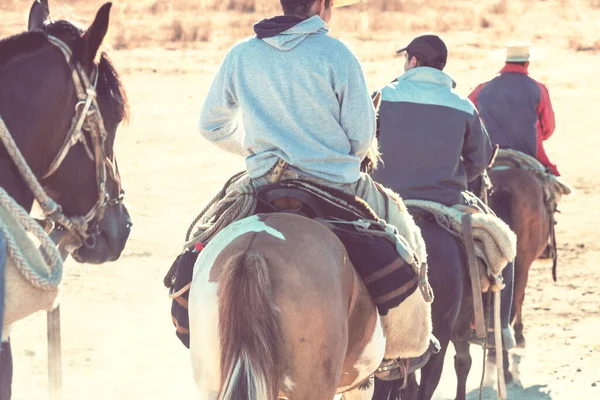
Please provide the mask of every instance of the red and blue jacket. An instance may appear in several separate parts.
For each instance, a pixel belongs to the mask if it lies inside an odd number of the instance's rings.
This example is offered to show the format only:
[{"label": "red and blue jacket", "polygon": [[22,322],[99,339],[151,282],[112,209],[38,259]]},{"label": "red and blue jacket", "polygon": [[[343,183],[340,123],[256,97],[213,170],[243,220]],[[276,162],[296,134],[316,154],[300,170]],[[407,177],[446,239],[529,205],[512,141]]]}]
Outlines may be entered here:
[{"label": "red and blue jacket", "polygon": [[554,133],[555,125],[554,114],[548,90],[543,84],[529,77],[527,67],[516,64],[507,63],[495,78],[478,86],[469,96],[470,100],[475,104],[493,144],[497,144],[502,148],[509,148],[523,152],[536,158],[556,175],[560,175],[555,165],[551,163],[543,147],[543,141],[548,139]]}]

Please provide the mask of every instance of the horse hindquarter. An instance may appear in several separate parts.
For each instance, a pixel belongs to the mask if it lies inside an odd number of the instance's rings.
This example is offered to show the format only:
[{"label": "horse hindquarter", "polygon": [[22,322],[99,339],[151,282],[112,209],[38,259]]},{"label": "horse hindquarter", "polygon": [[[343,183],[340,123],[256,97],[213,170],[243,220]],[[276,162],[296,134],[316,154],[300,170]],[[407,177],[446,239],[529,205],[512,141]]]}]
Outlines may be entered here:
[{"label": "horse hindquarter", "polygon": [[351,268],[345,265],[346,253],[336,236],[321,224],[306,218],[290,214],[271,214],[247,218],[231,225],[215,236],[197,259],[189,299],[190,327],[190,347],[195,377],[199,392],[207,399],[227,398],[234,393],[236,399],[274,399],[275,392],[295,399],[331,399],[336,393],[348,347],[348,325],[349,309],[353,292],[353,277]]}]

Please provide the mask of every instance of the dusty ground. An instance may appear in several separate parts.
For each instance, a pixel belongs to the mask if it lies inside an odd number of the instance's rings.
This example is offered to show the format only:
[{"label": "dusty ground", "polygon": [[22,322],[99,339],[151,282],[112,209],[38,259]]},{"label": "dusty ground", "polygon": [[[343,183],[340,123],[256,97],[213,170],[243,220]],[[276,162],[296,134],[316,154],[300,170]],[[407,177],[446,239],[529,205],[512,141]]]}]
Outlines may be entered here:
[{"label": "dusty ground", "polygon": [[[110,34],[114,49],[109,52],[123,78],[130,100],[132,115],[129,125],[121,128],[116,148],[135,229],[120,261],[104,266],[87,266],[68,261],[62,315],[65,400],[196,398],[187,351],[176,339],[170,320],[170,302],[161,280],[178,251],[189,223],[227,178],[244,167],[242,159],[224,153],[201,139],[196,128],[202,102],[220,61],[231,43],[251,33],[251,23],[262,17],[258,14],[199,10],[197,1],[116,2]],[[451,51],[446,71],[456,80],[459,92],[465,95],[477,84],[493,75],[502,65],[488,58],[488,52],[512,37],[528,37],[547,51],[547,58],[531,65],[531,74],[548,84],[556,112],[557,128],[555,136],[547,142],[547,151],[578,193],[562,201],[557,234],[560,245],[559,282],[553,283],[548,264],[535,264],[531,272],[524,313],[527,348],[512,356],[519,364],[519,383],[510,385],[510,399],[600,399],[600,278],[599,265],[600,178],[593,152],[600,144],[596,118],[598,114],[600,6],[597,1],[557,1],[443,2],[433,1],[394,2],[396,13],[342,11],[333,16],[332,34],[344,39],[355,50],[363,65],[371,90],[390,81],[400,72],[402,60],[394,58],[393,50],[420,30],[440,30]],[[15,362],[14,400],[45,399],[47,394],[45,316],[40,313],[17,325],[13,335]],[[0,33],[3,37],[23,29],[30,1],[0,0]],[[453,399],[455,383],[451,350],[436,399]],[[74,2],[73,11],[87,21],[101,1]],[[469,383],[474,400],[481,370],[480,351],[473,350],[474,364]],[[51,7],[69,15],[67,7],[50,1]],[[365,15],[371,15],[370,25],[366,25]]]}]

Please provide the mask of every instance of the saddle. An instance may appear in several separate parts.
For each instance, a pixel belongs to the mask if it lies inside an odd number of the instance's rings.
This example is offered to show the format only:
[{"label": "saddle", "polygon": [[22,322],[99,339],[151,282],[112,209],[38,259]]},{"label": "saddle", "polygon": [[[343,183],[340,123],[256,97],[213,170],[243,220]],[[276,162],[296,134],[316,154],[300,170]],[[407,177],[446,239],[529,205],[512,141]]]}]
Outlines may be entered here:
[{"label": "saddle", "polygon": [[[473,195],[466,193],[466,204],[459,204],[449,207],[432,201],[416,200],[405,200],[408,210],[414,218],[432,221],[453,235],[464,250],[468,236],[475,241],[475,255],[479,261],[483,265],[482,270],[486,271],[485,276],[490,277],[498,276],[506,265],[513,260],[516,254],[516,237],[508,225],[495,215],[491,209]],[[465,215],[469,216],[471,228],[464,232]],[[486,292],[489,287],[489,283],[482,279],[482,291]]]},{"label": "saddle", "polygon": [[[317,221],[331,229],[345,246],[350,260],[365,284],[369,293],[376,305],[380,315],[386,315],[389,309],[396,307],[419,288],[426,297],[431,295],[425,272],[425,265],[421,265],[418,259],[406,241],[397,232],[395,228],[379,218],[364,200],[338,190],[301,179],[293,179],[265,185],[253,191],[246,201],[252,201],[255,207],[241,207],[253,211],[238,216],[236,220],[256,214],[285,212],[299,214]],[[184,345],[189,348],[189,325],[187,303],[194,265],[199,253],[208,242],[199,243],[192,240],[193,246],[185,249],[175,260],[164,280],[165,286],[170,289],[170,296],[173,300],[171,312],[177,335]],[[217,216],[207,218],[215,225],[228,212],[226,207],[217,207]],[[229,207],[233,207],[234,202],[228,201]],[[386,273],[379,272],[385,269]],[[240,193],[246,193],[245,189]]]},{"label": "saddle", "polygon": [[509,149],[499,149],[498,154],[491,169],[497,169],[516,168],[528,171],[536,178],[541,186],[544,193],[544,202],[550,213],[554,213],[559,202],[563,195],[567,195],[572,193],[572,188],[559,178],[554,175],[535,158],[520,151]]},{"label": "saddle", "polygon": [[507,264],[513,260],[516,254],[516,236],[504,222],[496,216],[490,208],[473,194],[466,192],[462,194],[464,203],[448,207],[435,202],[418,200],[405,200],[408,210],[416,220],[427,220],[433,222],[453,235],[462,250],[471,284],[476,338],[486,337],[486,332],[484,320],[485,313],[483,304],[482,293],[492,291],[497,292],[503,287],[500,275]]}]

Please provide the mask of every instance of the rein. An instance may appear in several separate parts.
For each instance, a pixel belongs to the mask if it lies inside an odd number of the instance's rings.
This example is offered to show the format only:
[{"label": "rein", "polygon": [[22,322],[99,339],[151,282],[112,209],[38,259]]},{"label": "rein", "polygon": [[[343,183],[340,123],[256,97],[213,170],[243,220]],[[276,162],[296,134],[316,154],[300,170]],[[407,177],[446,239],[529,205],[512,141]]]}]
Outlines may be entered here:
[{"label": "rein", "polygon": [[[108,135],[98,106],[96,88],[99,74],[98,66],[94,64],[93,77],[93,84],[80,63],[75,63],[72,73],[73,81],[78,100],[70,129],[60,150],[50,165],[48,171],[43,175],[42,180],[52,176],[59,168],[69,151],[76,143],[81,142],[84,146],[89,157],[95,164],[98,193],[98,200],[88,213],[83,216],[68,217],[63,214],[61,206],[54,202],[45,191],[23,157],[6,126],[0,116],[0,138],[17,167],[20,173],[32,191],[36,200],[40,205],[46,218],[46,222],[50,221],[64,228],[72,234],[75,249],[83,245],[94,248],[96,236],[100,233],[98,223],[103,217],[106,208],[110,205],[116,205],[122,202],[124,195],[116,160],[110,160],[106,154],[105,143]],[[68,45],[61,40],[53,36],[47,35],[48,41],[60,50],[66,59],[67,65],[71,65],[72,52]],[[107,172],[117,185],[119,196],[111,199],[106,187],[106,180]],[[88,132],[92,142],[91,149],[83,131]]]}]

